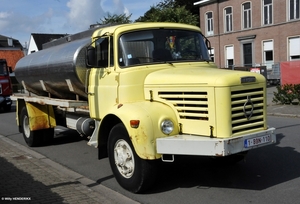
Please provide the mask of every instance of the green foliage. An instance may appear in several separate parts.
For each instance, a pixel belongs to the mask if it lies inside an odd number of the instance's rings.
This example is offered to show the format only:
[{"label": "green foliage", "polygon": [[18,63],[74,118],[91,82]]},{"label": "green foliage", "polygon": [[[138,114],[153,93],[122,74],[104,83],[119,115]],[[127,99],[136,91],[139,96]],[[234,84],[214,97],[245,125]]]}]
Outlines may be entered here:
[{"label": "green foliage", "polygon": [[157,7],[162,8],[170,8],[181,7],[185,7],[185,9],[189,11],[191,14],[199,16],[199,8],[198,6],[194,6],[193,3],[196,1],[194,0],[163,0],[157,4]]},{"label": "green foliage", "polygon": [[169,8],[178,6],[179,5],[175,2],[177,1],[171,0],[163,0],[157,4],[157,7],[160,8]]},{"label": "green foliage", "polygon": [[121,14],[119,15],[115,14],[111,15],[109,12],[106,17],[105,15],[102,19],[100,19],[101,22],[99,23],[98,21],[97,23],[104,25],[105,24],[122,24],[131,23],[132,21],[130,19],[132,14],[131,13],[128,17],[126,14]]},{"label": "green foliage", "polygon": [[288,84],[284,85],[275,87],[277,88],[277,92],[274,92],[274,95],[273,102],[283,104],[299,104],[300,100],[300,84]]},{"label": "green foliage", "polygon": [[181,6],[181,5],[176,4],[176,2],[171,0],[165,0],[154,6],[153,6],[142,16],[137,19],[136,22],[172,22],[183,23],[193,25],[197,25],[199,20],[198,15],[194,15],[187,9],[186,9],[185,5]]},{"label": "green foliage", "polygon": [[[199,25],[199,8],[194,6],[193,7],[194,0],[161,0],[156,6],[152,6],[144,15],[139,17],[135,22],[172,22],[183,23],[193,25]],[[132,15],[120,14],[121,15],[107,13],[107,15],[102,18],[98,24],[118,24],[133,23],[130,19]]]},{"label": "green foliage", "polygon": [[160,10],[161,9],[155,9],[150,10],[151,12],[146,14],[145,16],[138,19],[137,22],[171,22],[184,23],[193,25],[197,25],[197,17],[192,15],[183,7],[179,7],[175,8],[168,8]]}]

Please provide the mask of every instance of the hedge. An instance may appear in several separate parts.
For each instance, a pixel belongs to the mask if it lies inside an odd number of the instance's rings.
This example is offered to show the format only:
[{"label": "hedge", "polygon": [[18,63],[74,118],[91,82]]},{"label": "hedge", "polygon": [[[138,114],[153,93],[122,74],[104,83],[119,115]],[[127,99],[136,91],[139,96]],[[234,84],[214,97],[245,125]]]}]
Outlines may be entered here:
[{"label": "hedge", "polygon": [[274,92],[273,102],[283,104],[290,104],[299,105],[300,99],[300,84],[284,84],[286,85],[282,85],[276,86],[277,90],[277,92]]}]

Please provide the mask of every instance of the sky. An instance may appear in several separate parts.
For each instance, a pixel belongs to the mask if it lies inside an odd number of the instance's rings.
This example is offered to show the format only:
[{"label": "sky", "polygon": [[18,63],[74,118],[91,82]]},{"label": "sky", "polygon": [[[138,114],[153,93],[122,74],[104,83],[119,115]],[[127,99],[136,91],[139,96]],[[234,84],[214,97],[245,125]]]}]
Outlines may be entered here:
[{"label": "sky", "polygon": [[19,41],[24,46],[29,43],[31,33],[63,34],[72,34],[83,31],[88,29],[90,25],[101,21],[108,13],[112,14],[132,14],[131,20],[135,20],[149,10],[153,6],[160,2],[160,0],[1,0],[0,15],[0,35],[10,37]]}]

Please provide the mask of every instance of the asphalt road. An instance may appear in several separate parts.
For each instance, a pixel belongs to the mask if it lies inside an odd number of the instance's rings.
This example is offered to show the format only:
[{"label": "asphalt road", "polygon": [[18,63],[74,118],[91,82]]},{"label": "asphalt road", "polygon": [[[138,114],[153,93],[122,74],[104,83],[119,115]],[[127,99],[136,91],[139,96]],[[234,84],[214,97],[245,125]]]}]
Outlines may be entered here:
[{"label": "asphalt road", "polygon": [[[67,130],[60,127],[56,128],[56,134],[53,145],[41,147],[31,149],[44,155],[52,160],[61,164],[95,181],[95,185],[102,184],[128,197],[141,203],[157,204],[158,203],[170,203],[174,204],[178,203],[214,203],[218,204],[247,203],[274,203],[272,204],[294,203],[300,200],[300,194],[299,190],[300,182],[300,118],[278,117],[268,117],[269,125],[276,128],[277,140],[276,144],[250,151],[247,156],[246,160],[235,165],[227,165],[207,158],[199,157],[176,157],[174,163],[164,163],[161,167],[160,172],[160,176],[156,183],[155,187],[146,193],[137,195],[126,191],[119,186],[113,176],[107,159],[97,160],[97,149],[88,146],[86,141],[79,137],[76,132]],[[21,144],[26,145],[22,136],[18,131],[15,121],[15,114],[13,109],[10,113],[0,113],[0,134],[9,138]]]}]

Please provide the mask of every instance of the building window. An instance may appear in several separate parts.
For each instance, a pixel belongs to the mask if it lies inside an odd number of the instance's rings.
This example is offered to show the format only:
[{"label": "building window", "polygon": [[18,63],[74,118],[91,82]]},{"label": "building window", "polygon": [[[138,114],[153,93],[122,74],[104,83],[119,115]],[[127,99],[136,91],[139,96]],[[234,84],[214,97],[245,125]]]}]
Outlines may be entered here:
[{"label": "building window", "polygon": [[300,8],[300,0],[289,0],[289,20],[299,19],[300,18],[299,14],[300,10],[299,12]]},{"label": "building window", "polygon": [[231,68],[232,69],[234,65],[234,47],[232,46],[226,46],[225,49],[225,59],[226,63],[225,67],[227,68]]},{"label": "building window", "polygon": [[242,18],[243,19],[242,24],[243,22],[242,28],[244,29],[251,28],[251,3],[249,2],[242,4],[243,15]]},{"label": "building window", "polygon": [[290,61],[295,60],[300,60],[300,36],[296,36],[298,37],[293,37],[289,38],[289,59]]},{"label": "building window", "polygon": [[272,0],[263,0],[263,23],[264,25],[268,25],[273,23],[272,20],[272,14],[273,16],[272,8],[273,8],[272,4]]},{"label": "building window", "polygon": [[224,17],[225,21],[225,32],[231,32],[233,30],[232,23],[232,7],[228,7],[224,9],[225,13],[225,19]]},{"label": "building window", "polygon": [[269,69],[271,69],[273,64],[274,64],[273,53],[274,48],[273,47],[273,40],[268,40],[270,41],[264,41],[263,44],[263,65],[264,65]]},{"label": "building window", "polygon": [[206,31],[207,35],[212,35],[214,34],[213,29],[213,13],[211,12],[207,12],[206,15]]}]

